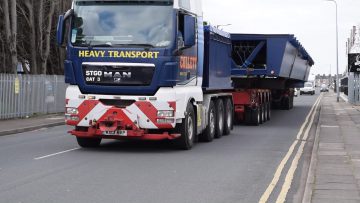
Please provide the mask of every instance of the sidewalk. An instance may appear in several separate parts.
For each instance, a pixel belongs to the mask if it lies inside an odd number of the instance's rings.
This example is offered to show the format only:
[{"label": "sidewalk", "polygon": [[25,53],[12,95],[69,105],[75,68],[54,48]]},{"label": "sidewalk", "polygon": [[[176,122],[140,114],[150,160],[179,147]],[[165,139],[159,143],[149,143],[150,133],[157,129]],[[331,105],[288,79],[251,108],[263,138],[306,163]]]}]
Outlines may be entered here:
[{"label": "sidewalk", "polygon": [[57,126],[66,124],[64,122],[64,115],[60,114],[56,114],[52,115],[47,115],[35,117],[24,119],[2,120],[0,120],[0,136],[2,136],[19,133],[36,130],[38,129]]},{"label": "sidewalk", "polygon": [[336,95],[333,93],[328,93],[323,96],[319,124],[317,131],[308,181],[308,187],[310,191],[311,202],[316,203],[330,203],[334,202],[339,203],[351,203],[355,202],[360,203],[360,110],[343,101],[336,103]]}]

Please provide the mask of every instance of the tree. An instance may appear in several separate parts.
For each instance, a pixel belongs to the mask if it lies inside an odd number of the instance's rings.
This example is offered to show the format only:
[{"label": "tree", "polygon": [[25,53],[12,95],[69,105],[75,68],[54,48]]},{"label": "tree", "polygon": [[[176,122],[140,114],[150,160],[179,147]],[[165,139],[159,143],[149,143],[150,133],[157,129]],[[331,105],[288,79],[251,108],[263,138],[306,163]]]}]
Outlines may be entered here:
[{"label": "tree", "polygon": [[5,35],[5,43],[8,47],[11,60],[11,65],[10,70],[14,73],[18,72],[17,71],[17,62],[18,64],[17,55],[17,15],[16,6],[17,4],[15,0],[2,0],[2,9],[4,20],[3,19],[4,25]]},{"label": "tree", "polygon": [[16,68],[18,61],[23,64],[29,64],[31,74],[63,74],[63,62],[65,54],[63,49],[58,48],[55,43],[56,29],[58,16],[63,13],[71,7],[71,0],[1,0],[0,5],[0,72],[7,73],[16,73]]}]

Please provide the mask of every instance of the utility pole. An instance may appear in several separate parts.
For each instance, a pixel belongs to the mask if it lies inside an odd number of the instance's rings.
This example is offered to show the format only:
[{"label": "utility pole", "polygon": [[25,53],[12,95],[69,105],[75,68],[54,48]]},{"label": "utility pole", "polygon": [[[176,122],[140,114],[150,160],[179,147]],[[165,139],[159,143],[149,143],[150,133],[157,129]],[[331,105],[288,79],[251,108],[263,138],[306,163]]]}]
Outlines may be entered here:
[{"label": "utility pole", "polygon": [[340,83],[339,78],[339,58],[338,41],[338,5],[336,1],[337,0],[324,0],[327,1],[334,2],[336,7],[336,61],[337,67],[336,84],[337,98],[337,102],[341,101],[340,100],[340,91],[339,87]]}]

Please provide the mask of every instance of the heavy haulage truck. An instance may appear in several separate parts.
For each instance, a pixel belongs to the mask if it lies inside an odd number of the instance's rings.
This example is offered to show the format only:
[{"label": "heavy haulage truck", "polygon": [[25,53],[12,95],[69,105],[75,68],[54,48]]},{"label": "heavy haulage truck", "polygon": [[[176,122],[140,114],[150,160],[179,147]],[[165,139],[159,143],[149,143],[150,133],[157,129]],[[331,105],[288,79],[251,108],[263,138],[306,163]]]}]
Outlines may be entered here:
[{"label": "heavy haulage truck", "polygon": [[241,121],[253,125],[258,125],[270,119],[272,108],[289,109],[293,107],[294,88],[303,86],[309,75],[310,67],[314,65],[313,60],[293,35],[272,35],[230,34],[210,26],[204,26],[201,0],[104,0],[100,1],[90,0],[74,0],[72,9],[59,17],[57,39],[59,46],[66,46],[65,75],[66,81],[69,85],[66,92],[66,124],[75,127],[70,133],[76,137],[80,147],[97,147],[103,139],[172,140],[180,149],[191,149],[197,140],[208,142],[229,134],[233,127],[234,121]]}]

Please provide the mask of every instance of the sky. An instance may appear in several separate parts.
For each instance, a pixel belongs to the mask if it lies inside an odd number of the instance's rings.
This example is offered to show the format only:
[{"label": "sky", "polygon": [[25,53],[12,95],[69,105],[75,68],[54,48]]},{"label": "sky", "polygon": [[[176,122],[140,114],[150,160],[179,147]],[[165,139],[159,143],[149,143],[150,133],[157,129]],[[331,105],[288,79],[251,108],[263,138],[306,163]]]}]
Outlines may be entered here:
[{"label": "sky", "polygon": [[[233,33],[277,34],[294,34],[315,61],[311,74],[330,74],[330,70],[333,75],[336,74],[336,26],[335,3],[322,0],[221,0],[203,0],[204,14],[204,20],[210,22],[211,25],[219,25],[230,24],[232,25],[222,27],[223,30]],[[347,39],[353,26],[360,25],[360,0],[337,0],[338,4],[339,38],[339,74],[345,71],[347,63],[346,46]]]}]

